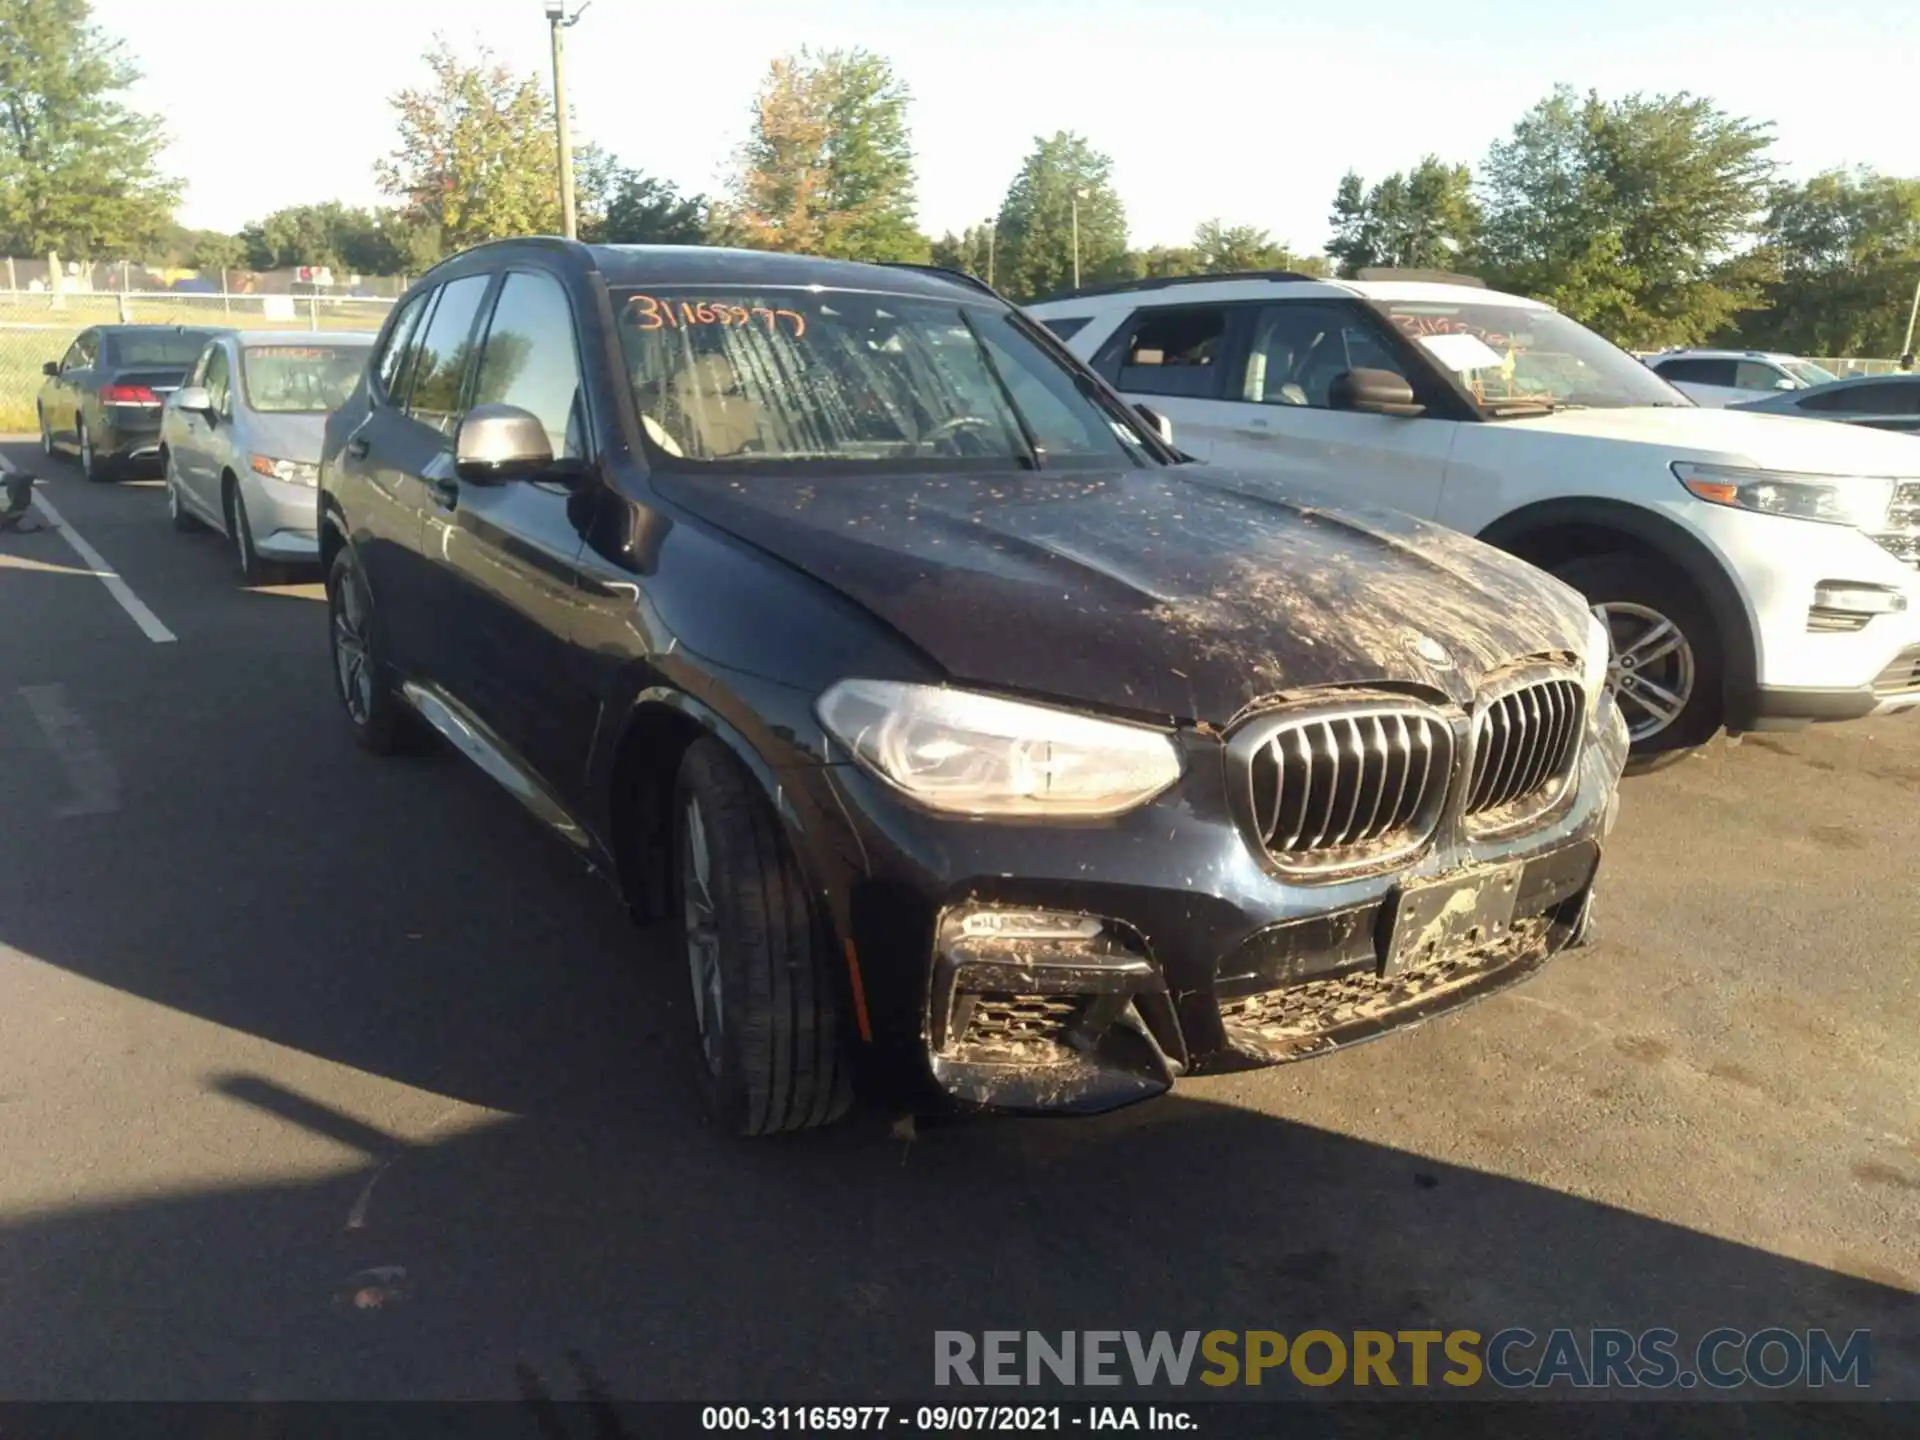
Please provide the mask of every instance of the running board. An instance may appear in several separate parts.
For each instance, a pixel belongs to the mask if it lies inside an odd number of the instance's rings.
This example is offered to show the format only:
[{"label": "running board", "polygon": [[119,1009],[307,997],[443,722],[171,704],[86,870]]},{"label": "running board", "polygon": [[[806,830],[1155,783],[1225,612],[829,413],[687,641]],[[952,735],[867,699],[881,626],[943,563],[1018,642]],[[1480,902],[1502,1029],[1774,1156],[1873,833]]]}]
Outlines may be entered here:
[{"label": "running board", "polygon": [[589,833],[484,724],[436,689],[409,680],[401,685],[400,695],[424,721],[572,847],[595,859],[599,850]]}]

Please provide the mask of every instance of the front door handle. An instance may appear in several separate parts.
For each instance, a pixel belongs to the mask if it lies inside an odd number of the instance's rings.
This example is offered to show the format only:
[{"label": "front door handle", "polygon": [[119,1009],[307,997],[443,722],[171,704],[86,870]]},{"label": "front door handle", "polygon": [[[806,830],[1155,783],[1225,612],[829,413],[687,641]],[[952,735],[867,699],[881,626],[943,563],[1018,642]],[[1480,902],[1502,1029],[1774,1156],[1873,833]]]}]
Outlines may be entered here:
[{"label": "front door handle", "polygon": [[433,477],[426,480],[427,487],[437,507],[446,510],[452,510],[458,507],[459,495],[459,486],[456,478],[450,477]]},{"label": "front door handle", "polygon": [[345,448],[348,456],[356,460],[365,458],[370,451],[371,446],[368,438],[362,435],[356,435],[350,439]]}]

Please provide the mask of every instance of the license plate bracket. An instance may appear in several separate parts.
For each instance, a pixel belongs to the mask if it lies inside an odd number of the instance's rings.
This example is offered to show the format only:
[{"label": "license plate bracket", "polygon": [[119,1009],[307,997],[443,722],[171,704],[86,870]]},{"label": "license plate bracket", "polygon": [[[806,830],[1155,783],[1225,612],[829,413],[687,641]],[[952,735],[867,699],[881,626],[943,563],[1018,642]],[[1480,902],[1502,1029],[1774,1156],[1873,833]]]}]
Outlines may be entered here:
[{"label": "license plate bracket", "polygon": [[1477,869],[1468,873],[1403,886],[1393,898],[1379,973],[1390,976],[1504,939],[1511,926],[1525,864],[1517,863]]}]

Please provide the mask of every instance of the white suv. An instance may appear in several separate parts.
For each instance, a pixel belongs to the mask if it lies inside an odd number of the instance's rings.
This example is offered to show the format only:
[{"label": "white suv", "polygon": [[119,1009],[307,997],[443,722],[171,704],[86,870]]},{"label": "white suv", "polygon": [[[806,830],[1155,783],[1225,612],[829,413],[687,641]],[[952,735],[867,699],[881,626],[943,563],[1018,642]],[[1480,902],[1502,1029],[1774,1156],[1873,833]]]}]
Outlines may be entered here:
[{"label": "white suv", "polygon": [[1738,402],[1760,399],[1776,393],[1802,390],[1833,382],[1837,376],[1810,361],[1789,355],[1765,352],[1703,349],[1673,349],[1646,358],[1646,365],[1702,407],[1717,408]]},{"label": "white suv", "polygon": [[1698,745],[1718,729],[1777,729],[1920,707],[1920,451],[1911,438],[1810,420],[1695,407],[1642,363],[1546,305],[1458,280],[1325,281],[1286,273],[1225,278],[1186,277],[1078,292],[1028,309],[1121,392],[1171,420],[1176,444],[1196,459],[1274,477],[1348,505],[1375,504],[1436,519],[1535,562],[1583,592],[1613,635],[1612,681],[1639,753]]}]

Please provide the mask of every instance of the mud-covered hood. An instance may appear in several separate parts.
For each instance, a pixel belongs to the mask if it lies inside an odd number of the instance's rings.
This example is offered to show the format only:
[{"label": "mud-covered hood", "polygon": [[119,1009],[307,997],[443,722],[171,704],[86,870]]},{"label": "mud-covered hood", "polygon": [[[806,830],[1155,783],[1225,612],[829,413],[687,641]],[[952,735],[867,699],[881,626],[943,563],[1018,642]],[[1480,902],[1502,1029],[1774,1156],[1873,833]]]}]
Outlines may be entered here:
[{"label": "mud-covered hood", "polygon": [[990,476],[726,477],[656,476],[671,499],[832,587],[894,627],[960,681],[1012,689],[1100,708],[1224,724],[1251,704],[1321,686],[1389,681],[1421,683],[1464,700],[1484,672],[1522,656],[1583,648],[1587,623],[1580,596],[1547,575],[1469,538],[1390,511],[1330,511],[1288,495],[1269,480],[1204,466],[1098,473],[1019,473]]},{"label": "mud-covered hood", "polygon": [[1672,458],[1826,475],[1920,476],[1920,459],[1910,437],[1816,419],[1743,410],[1675,406],[1571,410],[1551,415],[1492,422],[1485,428],[1491,433],[1512,427],[1531,435],[1562,435],[1661,447]]}]

